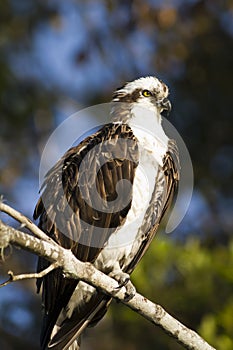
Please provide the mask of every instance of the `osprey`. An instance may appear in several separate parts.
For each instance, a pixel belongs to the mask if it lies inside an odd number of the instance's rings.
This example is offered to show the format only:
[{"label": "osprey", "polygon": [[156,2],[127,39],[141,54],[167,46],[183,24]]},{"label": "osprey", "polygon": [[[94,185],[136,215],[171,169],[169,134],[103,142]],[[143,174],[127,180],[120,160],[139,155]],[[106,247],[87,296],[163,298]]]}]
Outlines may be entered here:
[{"label": "osprey", "polygon": [[[96,268],[116,279],[120,286],[126,285],[126,298],[131,298],[136,292],[128,277],[144,254],[153,238],[166,211],[170,206],[178,185],[179,175],[179,160],[175,141],[168,138],[161,125],[161,112],[165,110],[170,111],[171,105],[168,99],[168,87],[156,77],[149,76],[133,81],[116,90],[113,96],[111,112],[111,122],[101,127],[98,131],[67,151],[64,155],[47,174],[42,189],[42,193],[34,212],[34,219],[39,218],[39,227],[59,244],[65,248],[70,249],[76,257],[82,261],[93,263]],[[80,335],[86,327],[95,325],[104,315],[112,299],[86,283],[64,277],[61,269],[56,269],[37,281],[38,292],[43,286],[42,297],[43,301],[44,315],[41,333],[41,349],[66,350],[80,349]],[[38,259],[38,271],[45,269],[50,263],[43,258]]]}]

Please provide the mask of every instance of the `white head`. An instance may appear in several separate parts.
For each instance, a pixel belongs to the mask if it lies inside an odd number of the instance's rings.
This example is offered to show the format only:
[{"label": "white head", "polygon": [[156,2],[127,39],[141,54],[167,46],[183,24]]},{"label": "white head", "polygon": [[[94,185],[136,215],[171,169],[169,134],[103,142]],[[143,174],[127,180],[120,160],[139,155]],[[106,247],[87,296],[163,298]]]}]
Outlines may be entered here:
[{"label": "white head", "polygon": [[116,90],[113,96],[113,102],[121,102],[125,103],[136,104],[141,107],[146,108],[152,111],[156,109],[156,113],[160,113],[164,110],[170,111],[171,107],[171,102],[167,99],[169,92],[168,87],[161,81],[155,77],[151,76],[143,77],[127,83],[122,87]]}]

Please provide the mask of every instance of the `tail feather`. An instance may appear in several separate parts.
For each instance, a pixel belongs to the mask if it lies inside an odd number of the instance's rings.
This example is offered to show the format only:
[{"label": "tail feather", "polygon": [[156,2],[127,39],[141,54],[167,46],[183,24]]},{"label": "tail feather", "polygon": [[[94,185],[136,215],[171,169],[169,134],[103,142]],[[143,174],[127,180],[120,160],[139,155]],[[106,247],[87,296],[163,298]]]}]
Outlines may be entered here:
[{"label": "tail feather", "polygon": [[70,319],[68,318],[64,321],[60,327],[58,327],[56,332],[49,342],[47,346],[46,350],[79,350],[80,348],[81,334],[85,328],[91,325],[96,322],[96,319],[100,319],[105,312],[110,301],[110,298],[103,295],[104,294],[99,294],[98,302],[93,305],[90,311],[80,320],[78,310],[74,310],[74,311]]}]

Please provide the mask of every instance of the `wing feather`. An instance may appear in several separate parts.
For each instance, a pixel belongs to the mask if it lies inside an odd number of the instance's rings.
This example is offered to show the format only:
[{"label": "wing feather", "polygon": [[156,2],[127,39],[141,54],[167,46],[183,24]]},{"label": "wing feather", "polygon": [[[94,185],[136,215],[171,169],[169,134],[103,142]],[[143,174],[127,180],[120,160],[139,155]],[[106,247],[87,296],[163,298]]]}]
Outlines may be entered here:
[{"label": "wing feather", "polygon": [[[155,182],[156,184],[149,206],[145,215],[144,221],[141,227],[142,236],[142,240],[138,250],[135,254],[134,257],[128,266],[124,266],[124,262],[122,262],[122,267],[124,271],[130,274],[134,269],[147,250],[154,236],[158,229],[160,223],[170,206],[176,193],[178,186],[180,169],[178,151],[176,144],[174,140],[170,140],[168,144],[168,150],[163,159],[163,166],[159,168],[158,174]],[[104,315],[111,300],[111,298],[105,300],[102,294],[103,299],[101,308],[91,321],[89,325],[95,325]],[[92,305],[93,309],[98,306],[98,300],[96,300],[95,306]]]},{"label": "wing feather", "polygon": [[[125,179],[133,183],[136,168],[138,164],[138,148],[137,141],[128,125],[119,123],[111,123],[106,125],[96,133],[82,141],[79,145],[70,149],[47,174],[42,189],[42,193],[35,208],[34,215],[35,219],[39,218],[39,227],[62,246],[72,251],[79,260],[93,262],[101,251],[110,234],[119,226],[123,224],[131,205],[132,191],[127,192],[127,205],[123,206],[120,200],[112,212],[99,210],[98,205],[103,200],[105,204],[101,208],[108,208],[108,204],[117,198],[116,186],[120,179]],[[57,269],[36,282],[38,290],[43,286],[42,299],[44,307],[44,319],[41,336],[42,349],[46,349],[52,330],[61,311],[67,304],[78,282],[74,280],[64,278],[61,270]],[[45,259],[39,257],[38,266],[38,272],[50,265]],[[91,190],[94,185],[99,195],[93,197]],[[132,142],[118,142],[119,136],[124,139]],[[124,155],[119,160],[119,154]],[[99,297],[93,303],[99,302]],[[84,167],[82,159],[85,159]],[[104,159],[104,165],[100,166]],[[97,237],[99,230],[101,234]]]}]

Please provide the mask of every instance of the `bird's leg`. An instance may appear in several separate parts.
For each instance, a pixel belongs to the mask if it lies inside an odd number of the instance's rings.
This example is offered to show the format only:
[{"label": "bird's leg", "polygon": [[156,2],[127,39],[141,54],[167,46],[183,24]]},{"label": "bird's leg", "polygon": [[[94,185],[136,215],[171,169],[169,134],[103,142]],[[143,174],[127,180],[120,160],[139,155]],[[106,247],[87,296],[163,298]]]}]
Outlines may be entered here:
[{"label": "bird's leg", "polygon": [[116,288],[119,289],[125,286],[126,291],[125,296],[125,300],[127,301],[131,299],[135,296],[136,292],[136,289],[132,283],[130,279],[130,275],[122,271],[119,265],[120,264],[115,264],[114,268],[108,275],[116,280],[119,284],[120,285]]}]

